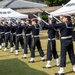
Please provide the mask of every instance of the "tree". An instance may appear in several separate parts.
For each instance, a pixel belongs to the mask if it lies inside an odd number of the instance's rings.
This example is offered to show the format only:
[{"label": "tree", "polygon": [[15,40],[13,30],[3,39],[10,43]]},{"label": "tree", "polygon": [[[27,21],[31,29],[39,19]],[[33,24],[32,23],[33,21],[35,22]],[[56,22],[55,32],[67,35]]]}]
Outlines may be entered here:
[{"label": "tree", "polygon": [[69,1],[71,0],[44,0],[44,4],[45,3],[50,6],[55,6],[65,4]]}]

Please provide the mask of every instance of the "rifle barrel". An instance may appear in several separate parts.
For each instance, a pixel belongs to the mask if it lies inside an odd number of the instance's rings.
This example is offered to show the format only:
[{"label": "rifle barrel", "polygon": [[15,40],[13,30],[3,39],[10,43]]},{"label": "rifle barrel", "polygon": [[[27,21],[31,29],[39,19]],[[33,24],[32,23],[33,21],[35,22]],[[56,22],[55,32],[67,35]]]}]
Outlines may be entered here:
[{"label": "rifle barrel", "polygon": [[[41,19],[45,24],[49,25],[47,22],[42,19]],[[37,19],[38,16],[34,14],[32,15],[35,16]]]},{"label": "rifle barrel", "polygon": [[[52,15],[50,13],[40,8],[39,9],[43,11],[48,15]],[[59,19],[54,16],[53,16],[57,21],[61,22]]]}]

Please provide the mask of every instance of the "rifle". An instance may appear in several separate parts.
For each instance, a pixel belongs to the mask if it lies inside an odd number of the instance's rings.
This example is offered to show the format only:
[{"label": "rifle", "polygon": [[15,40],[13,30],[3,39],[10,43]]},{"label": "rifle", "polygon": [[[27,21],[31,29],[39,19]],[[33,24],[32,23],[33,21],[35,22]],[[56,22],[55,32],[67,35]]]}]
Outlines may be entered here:
[{"label": "rifle", "polygon": [[38,8],[42,11],[44,11],[42,12],[48,15],[50,15],[50,13],[40,8]]},{"label": "rifle", "polygon": [[[52,15],[50,13],[40,8],[38,8],[46,14],[49,15]],[[61,22],[59,19],[54,16],[51,17],[55,18],[58,22]]]},{"label": "rifle", "polygon": [[[42,19],[41,19],[45,24],[49,25],[49,23],[48,23]],[[38,16],[34,14],[32,15],[37,18],[38,18]]]}]

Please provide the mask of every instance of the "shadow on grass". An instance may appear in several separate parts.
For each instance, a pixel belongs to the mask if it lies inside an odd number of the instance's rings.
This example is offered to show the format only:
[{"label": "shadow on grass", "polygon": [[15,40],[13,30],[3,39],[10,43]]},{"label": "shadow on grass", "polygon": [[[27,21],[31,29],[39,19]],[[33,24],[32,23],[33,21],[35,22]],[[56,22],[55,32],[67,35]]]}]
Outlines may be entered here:
[{"label": "shadow on grass", "polygon": [[[70,72],[66,72],[65,74],[69,74],[74,72],[72,71],[68,71]],[[72,75],[73,75],[73,74],[72,73]]]},{"label": "shadow on grass", "polygon": [[67,62],[65,63],[67,64],[71,64],[71,62],[69,61]]},{"label": "shadow on grass", "polygon": [[23,62],[18,59],[8,59],[6,60],[0,60],[0,75],[48,75],[48,74],[42,71],[37,70],[30,68],[27,64]]}]

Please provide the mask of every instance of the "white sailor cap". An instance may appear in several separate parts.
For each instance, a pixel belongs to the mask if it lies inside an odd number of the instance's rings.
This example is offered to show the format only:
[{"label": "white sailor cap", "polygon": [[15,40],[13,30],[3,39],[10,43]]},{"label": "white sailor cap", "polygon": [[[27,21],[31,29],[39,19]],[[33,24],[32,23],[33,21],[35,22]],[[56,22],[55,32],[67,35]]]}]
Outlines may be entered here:
[{"label": "white sailor cap", "polygon": [[61,16],[66,17],[70,17],[72,16],[68,14],[64,14]]}]

